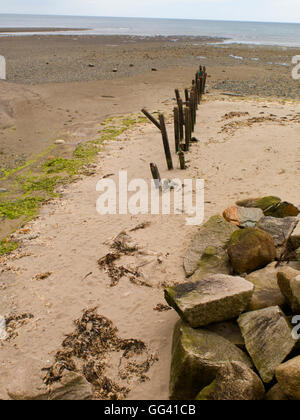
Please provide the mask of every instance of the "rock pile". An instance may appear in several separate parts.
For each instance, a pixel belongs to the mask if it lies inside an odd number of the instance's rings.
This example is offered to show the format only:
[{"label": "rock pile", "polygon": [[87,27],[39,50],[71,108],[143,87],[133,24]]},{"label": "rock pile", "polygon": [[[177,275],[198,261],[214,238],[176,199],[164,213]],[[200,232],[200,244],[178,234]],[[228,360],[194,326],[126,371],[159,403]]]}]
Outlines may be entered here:
[{"label": "rock pile", "polygon": [[181,319],[175,326],[173,342],[170,385],[170,398],[177,400],[187,399],[208,400],[300,400],[300,326],[293,327],[300,318],[300,233],[299,229],[300,209],[273,196],[241,201],[224,211],[223,216],[218,215],[211,218],[205,225],[201,226],[193,239],[184,259],[184,266],[188,279],[185,283],[165,289],[165,299],[177,312]]}]

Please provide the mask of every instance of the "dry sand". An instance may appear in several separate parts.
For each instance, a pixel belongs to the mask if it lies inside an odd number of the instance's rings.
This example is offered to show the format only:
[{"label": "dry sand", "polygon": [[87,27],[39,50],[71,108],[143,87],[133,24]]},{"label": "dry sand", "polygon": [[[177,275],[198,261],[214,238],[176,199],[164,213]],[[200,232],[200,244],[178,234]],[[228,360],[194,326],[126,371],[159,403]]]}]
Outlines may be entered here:
[{"label": "dry sand", "polygon": [[[99,195],[96,191],[96,182],[105,175],[112,174],[111,179],[118,180],[118,170],[128,170],[129,178],[142,178],[150,181],[149,162],[156,161],[164,178],[205,178],[205,218],[220,212],[240,198],[273,194],[299,205],[300,143],[300,104],[291,102],[284,104],[279,101],[234,100],[209,97],[199,108],[196,136],[201,141],[193,145],[187,156],[189,168],[183,172],[177,168],[171,172],[167,172],[160,133],[154,126],[148,124],[137,127],[123,135],[119,141],[108,144],[105,151],[99,157],[96,174],[82,179],[62,190],[62,197],[43,207],[40,217],[27,226],[31,234],[36,234],[37,238],[30,241],[24,240],[21,249],[16,253],[2,259],[0,314],[29,313],[34,316],[27,324],[17,330],[17,337],[4,344],[0,351],[0,398],[6,398],[6,386],[14,376],[16,363],[26,363],[28,357],[40,360],[45,367],[51,363],[65,336],[74,330],[73,321],[79,317],[84,309],[98,306],[98,312],[112,320],[118,328],[120,337],[144,340],[151,352],[157,353],[159,360],[155,362],[147,374],[150,379],[142,383],[131,382],[128,399],[168,399],[168,389],[172,333],[177,316],[174,311],[158,312],[153,310],[158,303],[163,303],[163,286],[184,281],[183,258],[190,239],[198,228],[185,226],[185,215],[157,216],[100,216],[96,211],[96,201]],[[111,250],[106,242],[124,230],[131,235],[146,255],[136,253],[123,263],[136,267],[141,266],[150,287],[133,284],[126,276],[114,287],[110,287],[110,281],[106,273],[98,267],[97,261]],[[151,222],[147,228],[129,233],[129,230],[143,222]],[[37,281],[36,276],[48,272],[53,273],[47,278]],[[243,116],[224,116],[231,112],[249,112]],[[112,358],[111,363],[115,367],[119,361]],[[170,105],[164,107],[165,111],[171,110]],[[172,126],[168,125],[171,139]]]}]

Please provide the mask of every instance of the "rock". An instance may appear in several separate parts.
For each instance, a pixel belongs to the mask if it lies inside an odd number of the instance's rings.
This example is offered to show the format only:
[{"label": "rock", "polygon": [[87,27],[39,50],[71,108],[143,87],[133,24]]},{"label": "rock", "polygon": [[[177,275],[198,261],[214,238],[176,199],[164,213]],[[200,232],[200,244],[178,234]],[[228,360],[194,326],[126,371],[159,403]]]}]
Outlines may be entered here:
[{"label": "rock", "polygon": [[240,227],[255,227],[257,223],[264,215],[263,211],[258,208],[249,208],[233,206],[224,211],[223,216],[227,221],[232,223]]},{"label": "rock", "polygon": [[52,385],[50,389],[50,400],[67,400],[71,401],[84,400],[88,400],[92,399],[93,393],[93,389],[90,383],[82,376],[74,372],[65,371],[60,381]]},{"label": "rock", "polygon": [[256,198],[252,199],[252,198],[239,201],[235,204],[238,206],[249,208],[260,208],[263,212],[267,212],[268,211],[274,207],[278,206],[281,202],[281,199],[277,197],[272,196],[268,196],[266,197],[260,198]]},{"label": "rock", "polygon": [[90,63],[89,65],[88,63],[88,67],[93,68],[95,67],[95,64]]},{"label": "rock", "polygon": [[300,248],[300,223],[298,223],[298,224],[291,236],[290,241],[291,244],[293,249],[295,250],[299,248]]},{"label": "rock", "polygon": [[257,227],[263,230],[271,235],[274,240],[277,251],[277,258],[279,259],[284,251],[292,233],[295,229],[298,224],[299,220],[297,218],[293,217],[278,218],[272,217],[263,217],[258,223]]},{"label": "rock", "polygon": [[246,348],[245,347],[245,343],[240,330],[239,327],[235,321],[225,321],[227,322],[223,322],[212,324],[206,327],[206,329],[219,335],[233,344],[242,349]]},{"label": "rock", "polygon": [[281,388],[290,400],[300,400],[300,356],[299,356],[277,367],[276,372],[276,377]]},{"label": "rock", "polygon": [[65,140],[61,139],[59,139],[54,142],[56,145],[64,145],[66,143]]},{"label": "rock", "polygon": [[287,202],[282,202],[280,198],[271,196],[267,197],[253,199],[250,199],[239,201],[236,203],[238,206],[250,208],[259,208],[263,210],[265,216],[270,216],[279,218],[290,217],[296,217],[300,212],[298,208],[292,204]]},{"label": "rock", "polygon": [[266,217],[267,216],[271,216],[279,218],[294,217],[298,216],[300,212],[298,208],[292,204],[287,202],[283,202],[271,211],[265,212]]},{"label": "rock", "polygon": [[61,380],[50,386],[45,385],[43,378],[46,374],[42,370],[43,366],[40,361],[28,358],[26,358],[15,370],[13,379],[8,383],[7,392],[10,398],[14,400],[84,400],[91,399],[93,394],[92,386],[88,383],[84,377],[73,372],[64,371],[64,372]]},{"label": "rock", "polygon": [[265,388],[260,378],[247,366],[240,362],[225,363],[227,364],[220,368],[214,381],[200,392],[196,398],[196,400],[235,401],[239,400],[241,401],[254,400],[258,401],[263,399],[265,395]]},{"label": "rock", "polygon": [[275,384],[266,395],[265,398],[265,400],[270,401],[280,401],[289,400],[287,396],[284,394],[279,385],[280,384]]},{"label": "rock", "polygon": [[300,313],[300,272],[288,267],[284,267],[286,268],[279,270],[277,277],[278,281],[278,285],[281,291],[281,292],[288,302],[293,313],[296,314]]},{"label": "rock", "polygon": [[113,68],[112,72],[116,73],[117,71],[118,73],[118,69],[117,68]]},{"label": "rock", "polygon": [[272,306],[278,306],[283,307],[287,303],[285,298],[282,294],[280,289],[278,285],[277,277],[280,267],[276,268],[277,263],[275,262],[270,264],[263,269],[259,270],[247,275],[246,280],[252,283],[255,287],[254,291],[250,305],[248,309],[250,311],[257,310]]},{"label": "rock", "polygon": [[240,316],[238,321],[242,334],[244,338],[247,350],[251,357],[261,377],[265,383],[270,383],[273,379],[275,374],[275,370],[286,358],[292,351],[297,343],[292,337],[292,328],[285,316],[279,307],[271,307],[257,311],[249,312]]},{"label": "rock", "polygon": [[170,398],[174,400],[188,400],[195,399],[201,390],[212,382],[215,378],[218,369],[228,362],[236,361],[241,362],[250,368],[252,367],[251,361],[242,351],[228,341],[216,334],[206,330],[195,330],[180,321],[176,324],[174,332],[172,355],[170,386]]},{"label": "rock", "polygon": [[177,311],[184,321],[194,328],[205,326],[210,324],[233,319],[239,316],[248,306],[252,297],[254,286],[243,278],[220,274],[216,274],[207,277],[197,282],[188,282],[165,289],[165,298],[169,305]]},{"label": "rock", "polygon": [[239,229],[227,221],[225,221],[219,214],[210,218],[207,223],[200,227],[197,233],[193,239],[187,251],[184,261],[184,266],[187,276],[191,276],[198,269],[198,279],[202,274],[206,275],[209,273],[217,273],[230,274],[231,270],[227,253],[226,252],[226,246],[233,232]]},{"label": "rock", "polygon": [[0,188],[0,193],[4,193],[8,192],[8,190],[4,188]]},{"label": "rock", "polygon": [[266,232],[257,228],[248,228],[240,230],[233,233],[229,242],[228,249],[228,254],[234,271],[239,274],[250,273],[264,267],[275,260],[276,254],[275,244],[273,238]]}]

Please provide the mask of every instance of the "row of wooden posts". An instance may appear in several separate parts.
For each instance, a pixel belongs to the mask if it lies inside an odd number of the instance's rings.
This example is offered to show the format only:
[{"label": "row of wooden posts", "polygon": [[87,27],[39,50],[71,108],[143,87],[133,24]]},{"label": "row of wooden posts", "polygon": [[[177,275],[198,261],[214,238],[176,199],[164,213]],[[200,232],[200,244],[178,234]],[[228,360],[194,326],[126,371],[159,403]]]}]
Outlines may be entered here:
[{"label": "row of wooden posts", "polygon": [[[205,91],[207,76],[206,67],[200,66],[192,82],[191,88],[184,91],[184,98],[182,98],[178,89],[175,90],[177,105],[173,109],[174,117],[175,151],[179,158],[180,166],[181,170],[186,169],[185,156],[185,152],[189,151],[192,142],[197,142],[198,140],[192,137],[197,121],[197,111]],[[145,109],[142,109],[143,114],[161,131],[164,148],[168,169],[169,170],[174,169],[173,164],[169,141],[164,115],[160,113],[158,120]],[[151,162],[150,166],[151,172],[157,187],[160,187],[161,183],[161,179],[157,165]]]}]

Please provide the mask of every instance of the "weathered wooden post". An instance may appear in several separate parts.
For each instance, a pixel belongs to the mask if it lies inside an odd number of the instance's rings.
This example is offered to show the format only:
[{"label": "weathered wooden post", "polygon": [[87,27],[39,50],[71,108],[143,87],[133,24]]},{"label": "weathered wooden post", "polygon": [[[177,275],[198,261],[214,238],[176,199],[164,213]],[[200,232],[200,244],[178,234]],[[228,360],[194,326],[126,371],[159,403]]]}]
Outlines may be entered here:
[{"label": "weathered wooden post", "polygon": [[186,169],[185,160],[185,155],[183,151],[181,150],[180,149],[178,153],[180,164],[180,169],[182,170]]},{"label": "weathered wooden post", "polygon": [[151,171],[154,181],[155,185],[157,189],[161,189],[161,179],[159,171],[157,165],[153,163],[150,163],[150,167]]},{"label": "weathered wooden post", "polygon": [[178,104],[179,116],[179,120],[180,136],[180,140],[181,142],[184,138],[184,117],[183,104],[182,99],[179,99]]},{"label": "weathered wooden post", "polygon": [[166,128],[165,121],[163,114],[159,114],[159,119],[161,130],[163,142],[165,153],[168,169],[171,170],[173,169],[173,165],[171,153],[169,143],[167,132]]},{"label": "weathered wooden post", "polygon": [[179,115],[179,111],[178,107],[175,107],[174,110],[174,124],[175,142],[175,147],[176,153],[179,152],[180,144],[180,128]]},{"label": "weathered wooden post", "polygon": [[191,113],[189,105],[185,108],[185,151],[189,151],[191,135]]},{"label": "weathered wooden post", "polygon": [[142,113],[156,126],[160,131],[161,129],[160,123],[145,109],[142,109]]},{"label": "weathered wooden post", "polygon": [[187,103],[189,100],[189,90],[187,89],[185,89],[185,99]]}]

